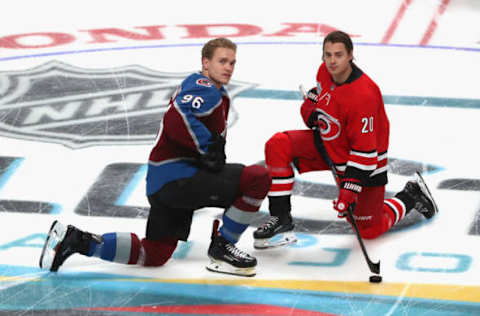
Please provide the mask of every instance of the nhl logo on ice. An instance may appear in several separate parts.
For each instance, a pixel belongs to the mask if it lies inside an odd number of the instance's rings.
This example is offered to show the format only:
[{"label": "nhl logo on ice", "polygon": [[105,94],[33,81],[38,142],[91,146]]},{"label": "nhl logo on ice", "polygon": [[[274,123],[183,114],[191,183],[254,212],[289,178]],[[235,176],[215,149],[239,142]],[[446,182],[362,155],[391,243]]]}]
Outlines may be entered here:
[{"label": "nhl logo on ice", "polygon": [[[8,137],[62,144],[73,149],[97,145],[151,144],[155,139],[163,114],[167,110],[169,98],[178,86],[189,73],[166,73],[156,71],[137,65],[103,69],[91,69],[81,68],[57,61],[52,61],[26,71],[12,71],[0,73],[0,135]],[[240,92],[253,88],[254,84],[231,81],[227,88],[232,99]],[[232,108],[229,124],[232,125],[236,119],[236,111]]]}]

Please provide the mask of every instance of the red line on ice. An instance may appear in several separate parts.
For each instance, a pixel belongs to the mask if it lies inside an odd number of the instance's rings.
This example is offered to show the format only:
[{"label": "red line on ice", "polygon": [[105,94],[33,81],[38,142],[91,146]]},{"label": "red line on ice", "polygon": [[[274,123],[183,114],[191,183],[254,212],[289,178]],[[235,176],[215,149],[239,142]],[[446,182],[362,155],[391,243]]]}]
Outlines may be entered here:
[{"label": "red line on ice", "polygon": [[385,44],[389,42],[393,35],[396,30],[396,29],[403,17],[406,11],[412,2],[414,0],[403,0],[403,1],[400,7],[397,12],[397,13],[384,36],[381,42]]},{"label": "red line on ice", "polygon": [[450,1],[451,0],[442,0],[437,10],[437,11],[432,18],[428,27],[420,43],[420,45],[427,45],[434,33],[438,24],[438,20],[440,17],[445,11]]}]

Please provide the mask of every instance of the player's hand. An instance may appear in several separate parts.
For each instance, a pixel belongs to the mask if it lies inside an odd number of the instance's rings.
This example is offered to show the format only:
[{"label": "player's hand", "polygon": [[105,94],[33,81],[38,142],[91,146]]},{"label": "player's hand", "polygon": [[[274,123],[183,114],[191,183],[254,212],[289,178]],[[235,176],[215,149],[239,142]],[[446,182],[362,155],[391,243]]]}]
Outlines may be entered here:
[{"label": "player's hand", "polygon": [[225,148],[225,139],[220,135],[216,133],[212,133],[212,141],[208,148],[207,152],[205,154],[201,155],[199,159],[201,167],[213,172],[218,172],[222,170],[224,165],[226,161]]},{"label": "player's hand", "polygon": [[340,187],[338,199],[334,200],[334,208],[338,213],[337,217],[342,218],[347,215],[347,210],[352,204],[356,203],[358,199],[358,194],[362,191],[362,187],[360,183],[357,179],[344,179],[341,184]]},{"label": "player's hand", "polygon": [[[309,116],[307,121],[307,125],[309,128],[313,128],[317,126],[318,124],[318,112],[314,109]],[[308,100],[315,104],[317,103],[318,99],[317,89],[318,88],[314,87],[310,89],[306,95],[306,100]]]},{"label": "player's hand", "polygon": [[306,95],[306,98],[310,100],[311,101],[316,104],[318,101],[318,94],[317,89],[318,88],[314,87],[310,89]]}]

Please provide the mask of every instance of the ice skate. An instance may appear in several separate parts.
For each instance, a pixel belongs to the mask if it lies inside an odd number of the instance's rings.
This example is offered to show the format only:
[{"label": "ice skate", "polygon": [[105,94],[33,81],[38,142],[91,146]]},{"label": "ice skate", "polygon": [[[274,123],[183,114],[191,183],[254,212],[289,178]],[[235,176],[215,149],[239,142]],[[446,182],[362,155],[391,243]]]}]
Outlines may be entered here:
[{"label": "ice skate", "polygon": [[241,276],[254,276],[256,272],[255,268],[257,264],[257,260],[253,257],[237,248],[222,236],[217,234],[216,225],[219,225],[214,223],[214,231],[212,234],[212,240],[208,250],[208,255],[211,261],[206,267],[209,271],[229,274]]},{"label": "ice skate", "polygon": [[39,262],[40,268],[56,272],[68,257],[75,253],[87,255],[90,247],[90,243],[94,238],[97,243],[101,243],[101,237],[88,233],[82,231],[71,225],[66,227],[57,221],[54,221],[47,236],[45,243],[43,247]]},{"label": "ice skate", "polygon": [[403,191],[412,198],[415,202],[414,208],[421,214],[428,219],[432,218],[438,212],[438,208],[429,189],[428,188],[423,178],[418,171],[415,175],[415,180],[407,182]]},{"label": "ice skate", "polygon": [[283,246],[294,243],[298,240],[293,231],[294,225],[292,221],[281,222],[279,217],[271,216],[269,220],[257,229],[254,233],[254,249],[264,249],[278,247]]}]

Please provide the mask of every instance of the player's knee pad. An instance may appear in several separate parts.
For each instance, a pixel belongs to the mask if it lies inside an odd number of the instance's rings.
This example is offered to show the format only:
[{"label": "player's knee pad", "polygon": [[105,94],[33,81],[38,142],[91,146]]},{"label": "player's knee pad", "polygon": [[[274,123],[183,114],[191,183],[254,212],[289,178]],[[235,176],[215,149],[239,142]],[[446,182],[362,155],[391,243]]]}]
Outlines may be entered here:
[{"label": "player's knee pad", "polygon": [[239,189],[241,194],[250,197],[257,199],[263,199],[267,194],[270,188],[272,182],[271,177],[268,171],[265,167],[258,165],[251,165],[245,167],[242,172],[240,179],[240,184]]},{"label": "player's knee pad", "polygon": [[158,241],[153,241],[145,239],[145,238],[141,241],[145,254],[143,265],[146,266],[161,266],[165,264],[169,259],[172,255],[178,243],[178,238],[173,238],[165,237]]}]

